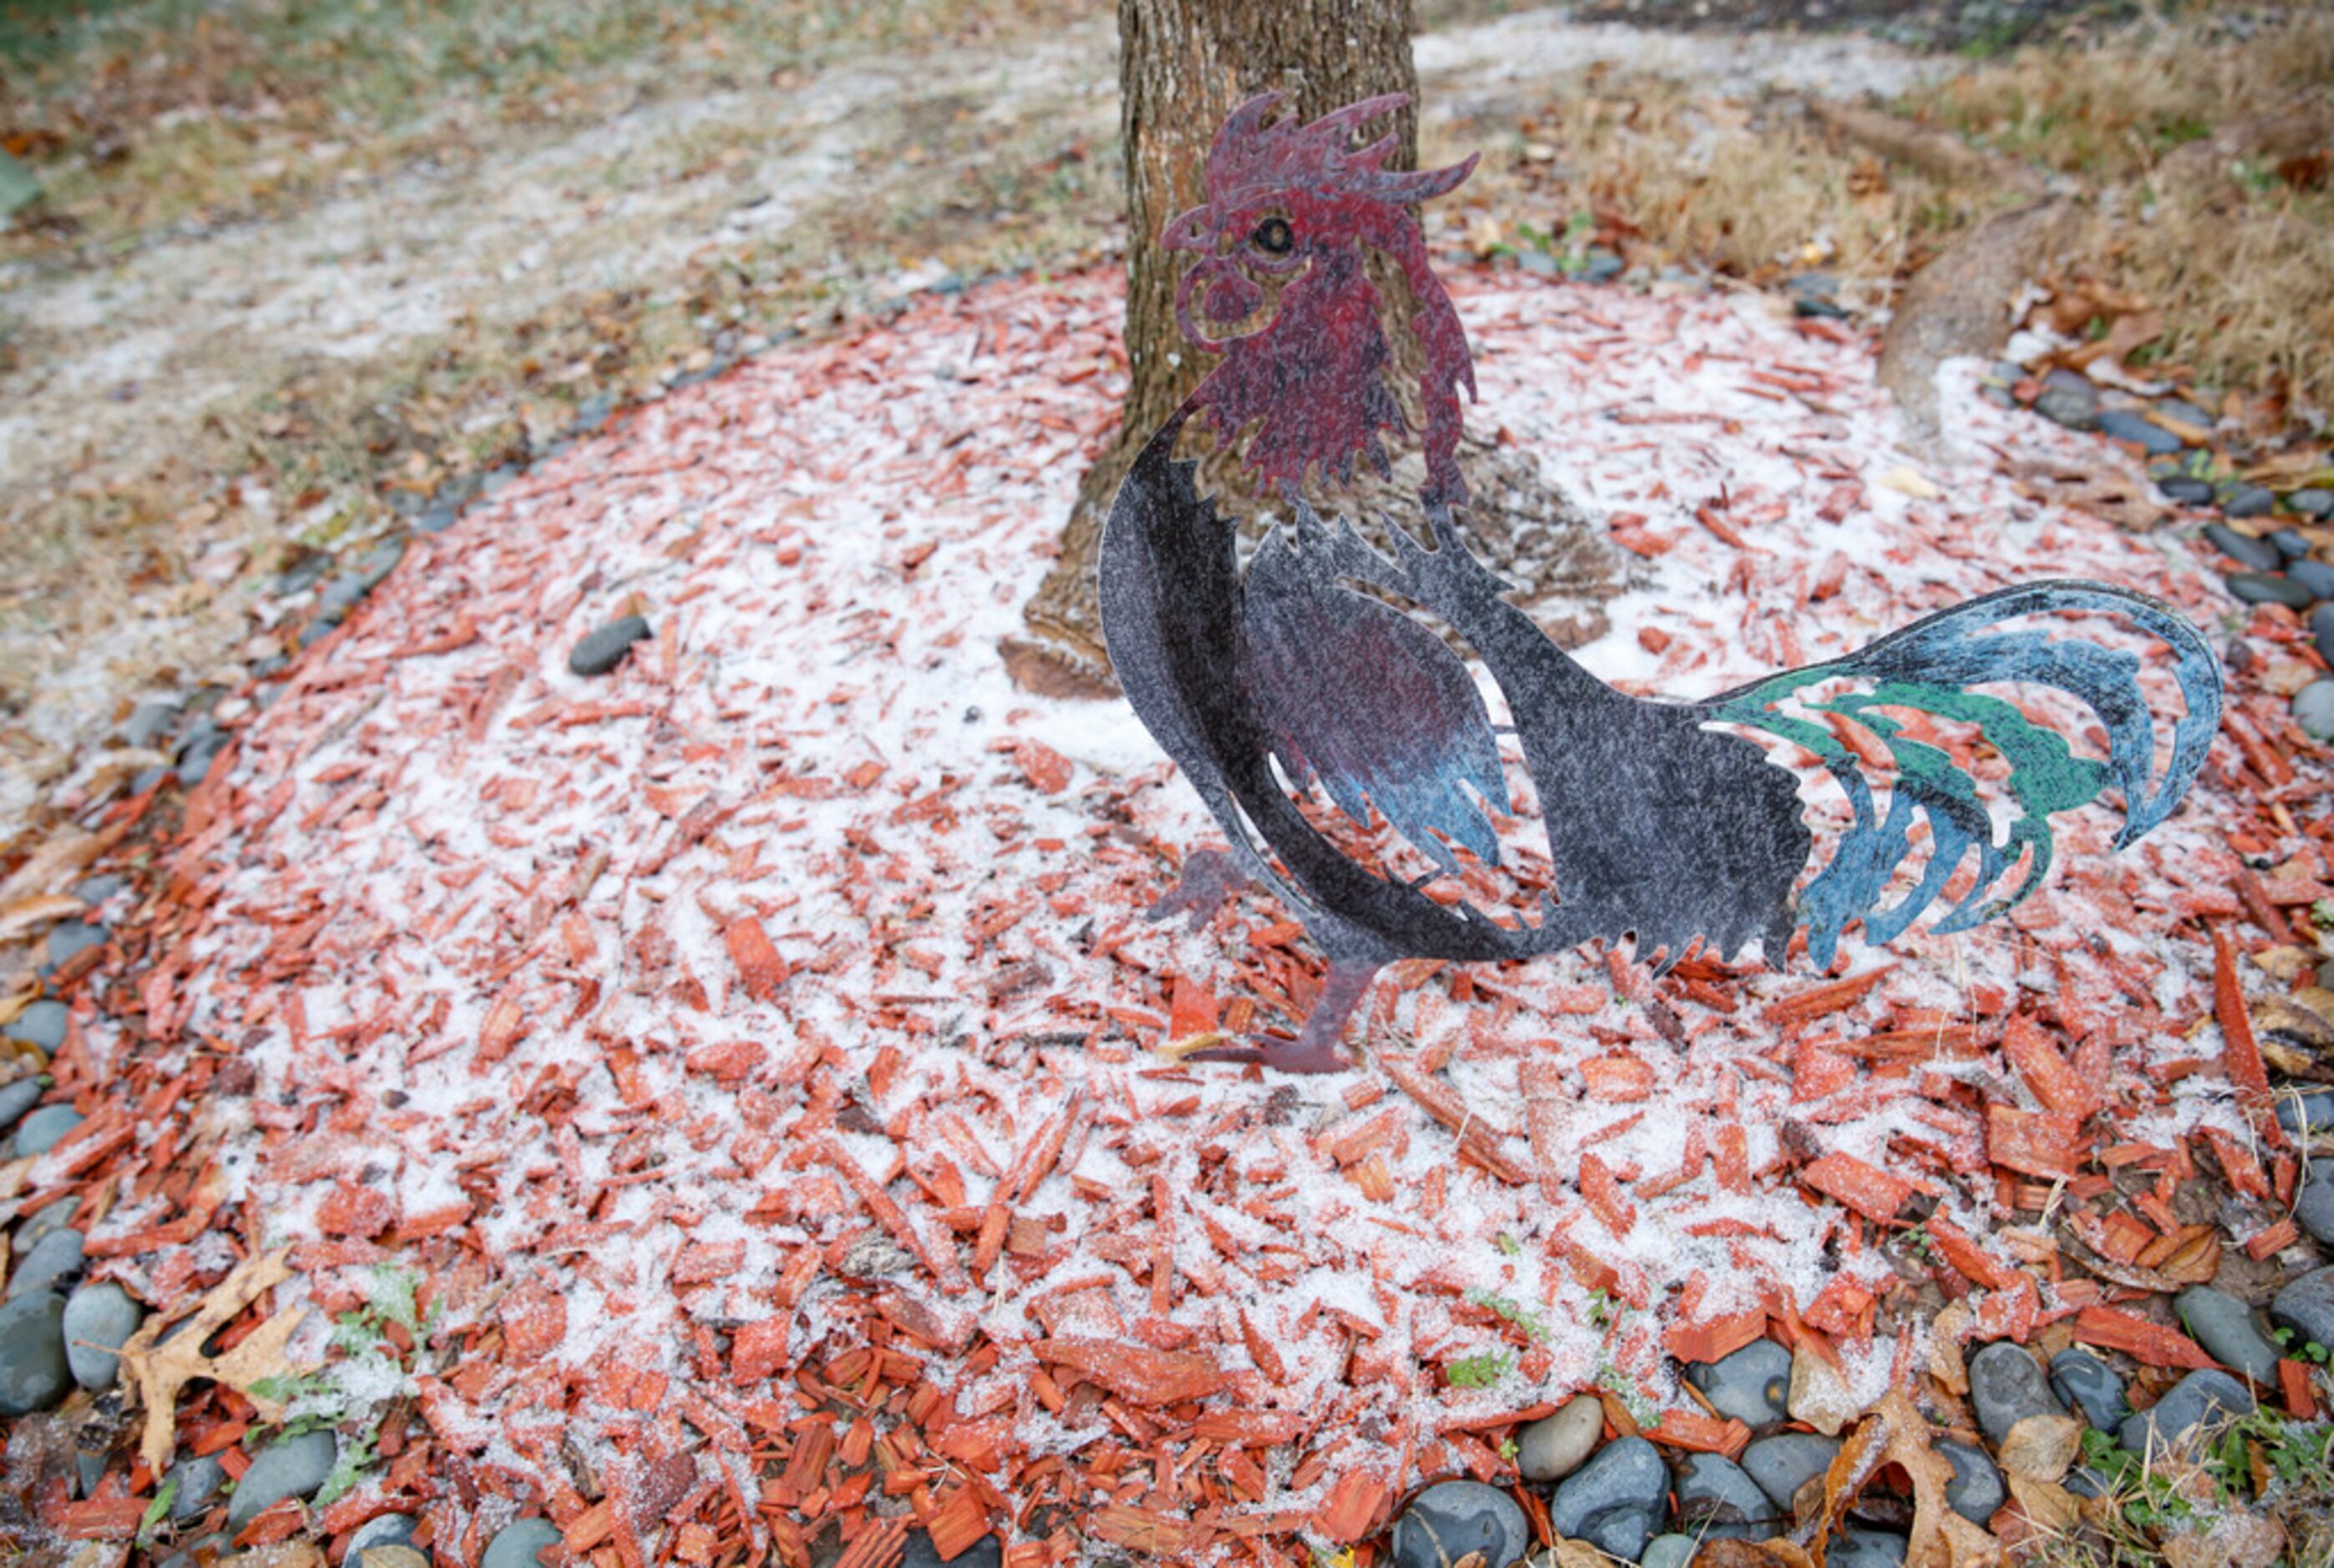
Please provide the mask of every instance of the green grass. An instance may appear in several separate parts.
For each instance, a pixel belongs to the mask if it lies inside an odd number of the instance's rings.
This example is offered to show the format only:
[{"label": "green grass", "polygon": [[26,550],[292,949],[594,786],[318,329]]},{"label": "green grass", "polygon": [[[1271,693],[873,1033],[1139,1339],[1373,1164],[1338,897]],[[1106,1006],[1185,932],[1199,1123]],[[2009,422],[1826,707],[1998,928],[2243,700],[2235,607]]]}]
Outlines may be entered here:
[{"label": "green grass", "polygon": [[2087,1510],[2088,1528],[2049,1544],[2033,1561],[2050,1568],[2119,1568],[2123,1563],[2163,1561],[2158,1546],[2165,1536],[2207,1531],[2218,1517],[2233,1510],[2253,1510],[2273,1518],[2285,1532],[2288,1550],[2279,1561],[2289,1568],[2320,1568],[2334,1558],[2334,1423],[2296,1421],[2263,1406],[2209,1434],[2199,1450],[2143,1462],[2097,1429],[2085,1431],[2081,1462],[2107,1484],[2104,1505]]},{"label": "green grass", "polygon": [[1516,1358],[1511,1352],[1497,1351],[1476,1353],[1450,1363],[1445,1368],[1446,1379],[1452,1386],[1474,1389],[1490,1388],[1501,1380],[1516,1367]]}]

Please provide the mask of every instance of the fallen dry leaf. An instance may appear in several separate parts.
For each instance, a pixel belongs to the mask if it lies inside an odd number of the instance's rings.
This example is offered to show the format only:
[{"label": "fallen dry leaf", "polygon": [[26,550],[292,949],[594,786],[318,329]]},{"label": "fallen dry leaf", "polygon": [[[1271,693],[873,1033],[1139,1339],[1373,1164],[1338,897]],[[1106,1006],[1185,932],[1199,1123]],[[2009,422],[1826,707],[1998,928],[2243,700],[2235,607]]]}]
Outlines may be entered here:
[{"label": "fallen dry leaf", "polygon": [[2079,1524],[2081,1516],[2078,1499],[2056,1482],[2012,1473],[2006,1477],[2010,1491],[2025,1517],[2049,1534],[2067,1534]]},{"label": "fallen dry leaf", "polygon": [[2037,1413],[2019,1420],[2005,1436],[1997,1457],[2001,1468],[2010,1475],[2053,1484],[2064,1476],[2078,1450],[2084,1424],[2071,1416]]},{"label": "fallen dry leaf", "polygon": [[2275,1520],[2239,1506],[2215,1519],[2208,1529],[2167,1537],[2160,1544],[2166,1562],[2174,1568],[2271,1568],[2283,1555],[2288,1541],[2284,1531]]},{"label": "fallen dry leaf", "polygon": [[1840,1370],[1803,1342],[1794,1355],[1788,1404],[1790,1414],[1826,1436],[1837,1436],[1863,1409]]},{"label": "fallen dry leaf", "polygon": [[1881,486],[1917,500],[1935,500],[1941,494],[1937,486],[1908,465],[1900,465],[1883,473],[1876,481]]},{"label": "fallen dry leaf", "polygon": [[2166,1278],[2185,1284],[2209,1284],[2219,1274],[2222,1246],[2212,1227],[2197,1225],[2184,1227],[2168,1238],[2162,1257],[2152,1256],[2153,1247],[2142,1254],[2143,1262]]},{"label": "fallen dry leaf", "polygon": [[1818,1560],[1805,1549],[1783,1539],[1760,1543],[1721,1538],[1705,1541],[1692,1560],[1697,1568],[1818,1568]]},{"label": "fallen dry leaf", "polygon": [[[234,1561],[238,1568],[323,1568],[324,1554],[310,1543],[287,1541],[259,1546],[236,1555]],[[367,1547],[365,1568],[410,1568],[424,1562],[420,1554],[408,1547]],[[402,1557],[388,1556],[393,1553],[402,1553]]]},{"label": "fallen dry leaf", "polygon": [[82,913],[88,907],[83,899],[63,893],[44,893],[28,896],[0,906],[0,942],[14,940],[63,919]]},{"label": "fallen dry leaf", "polygon": [[1556,1544],[1556,1568],[1610,1568],[1615,1560],[1587,1543],[1581,1541],[1559,1538]]},{"label": "fallen dry leaf", "polygon": [[119,833],[97,834],[67,829],[54,834],[0,886],[0,907],[29,895],[55,891],[60,884],[96,857]]},{"label": "fallen dry leaf", "polygon": [[[211,1335],[265,1292],[292,1276],[285,1249],[245,1260],[206,1295],[191,1314],[174,1312],[154,1313],[119,1352],[122,1371],[146,1410],[140,1453],[151,1471],[161,1473],[175,1445],[175,1402],[183,1385],[200,1377],[224,1383],[247,1397],[265,1421],[280,1420],[285,1406],[255,1391],[255,1384],[309,1370],[293,1368],[285,1355],[285,1343],[305,1314],[304,1308],[286,1307],[270,1317],[233,1349],[213,1359],[201,1350]],[[183,1321],[184,1326],[166,1343],[157,1343],[164,1331]]]},{"label": "fallen dry leaf", "polygon": [[2161,336],[2164,322],[2160,312],[2139,311],[2119,316],[2105,337],[2066,352],[2061,356],[2069,366],[2080,370],[2104,357],[2120,364],[2131,352]]},{"label": "fallen dry leaf", "polygon": [[1932,1324],[1929,1371],[1940,1387],[1958,1398],[1968,1394],[1969,1382],[1961,1342],[1974,1323],[1974,1315],[1964,1301],[1951,1303],[1937,1314]]},{"label": "fallen dry leaf", "polygon": [[[2334,995],[2314,986],[2291,996],[2269,995],[2253,999],[2250,1005],[2257,1033],[2285,1034],[2314,1052],[2334,1050],[2334,1019],[2328,1011],[2334,1008]],[[2262,1048],[2266,1053],[2270,1042],[2262,1041]]]},{"label": "fallen dry leaf", "polygon": [[1873,1406],[1870,1413],[1844,1441],[1823,1477],[1824,1496],[1822,1508],[1793,1532],[1793,1540],[1809,1546],[1826,1541],[1863,1486],[1886,1465],[1899,1465],[1913,1483],[1915,1510],[1906,1557],[1907,1568],[1996,1568],[2004,1559],[1995,1538],[1947,1506],[1943,1492],[1953,1475],[1950,1462],[1932,1448],[1933,1430],[1903,1389],[1894,1389]]}]

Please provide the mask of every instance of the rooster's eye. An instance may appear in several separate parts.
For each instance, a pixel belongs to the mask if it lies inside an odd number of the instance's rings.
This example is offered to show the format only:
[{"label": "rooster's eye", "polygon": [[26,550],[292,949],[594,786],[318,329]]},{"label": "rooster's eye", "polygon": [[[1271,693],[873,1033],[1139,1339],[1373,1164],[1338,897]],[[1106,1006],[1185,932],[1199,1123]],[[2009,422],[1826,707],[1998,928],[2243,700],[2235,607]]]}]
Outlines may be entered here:
[{"label": "rooster's eye", "polygon": [[1266,219],[1253,231],[1250,239],[1258,249],[1273,255],[1286,255],[1292,250],[1294,242],[1291,226],[1286,218],[1276,216]]}]

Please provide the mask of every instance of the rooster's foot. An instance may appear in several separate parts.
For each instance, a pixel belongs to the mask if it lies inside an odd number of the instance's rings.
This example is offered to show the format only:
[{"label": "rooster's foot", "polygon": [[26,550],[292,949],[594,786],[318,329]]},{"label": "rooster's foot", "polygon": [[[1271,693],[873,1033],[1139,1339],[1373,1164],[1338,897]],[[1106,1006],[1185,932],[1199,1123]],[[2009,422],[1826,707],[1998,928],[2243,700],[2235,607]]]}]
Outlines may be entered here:
[{"label": "rooster's foot", "polygon": [[1201,1035],[1167,1048],[1163,1053],[1191,1061],[1217,1061],[1254,1063],[1290,1073],[1315,1073],[1350,1071],[1354,1065],[1337,1049],[1348,1019],[1366,995],[1380,966],[1377,962],[1332,961],[1320,995],[1296,1040],[1267,1040],[1259,1044],[1216,1044],[1220,1035]]},{"label": "rooster's foot", "polygon": [[1195,932],[1206,927],[1231,897],[1246,887],[1249,879],[1228,852],[1221,850],[1201,849],[1187,855],[1178,885],[1147,910],[1147,919],[1157,922],[1180,913],[1188,915],[1187,928]]}]

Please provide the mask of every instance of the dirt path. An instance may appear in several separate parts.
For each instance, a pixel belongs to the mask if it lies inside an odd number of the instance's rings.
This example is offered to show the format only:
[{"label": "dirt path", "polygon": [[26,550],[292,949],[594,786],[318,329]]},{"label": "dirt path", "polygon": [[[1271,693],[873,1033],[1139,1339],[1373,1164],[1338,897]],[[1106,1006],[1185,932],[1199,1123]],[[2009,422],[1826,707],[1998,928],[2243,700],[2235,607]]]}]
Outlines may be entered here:
[{"label": "dirt path", "polygon": [[[1,273],[18,350],[0,385],[0,842],[74,769],[126,776],[159,759],[102,749],[129,703],[144,692],[237,685],[253,662],[284,651],[291,634],[275,575],[313,548],[343,554],[400,525],[381,490],[383,467],[414,503],[433,486],[543,447],[578,405],[633,400],[709,357],[708,341],[746,352],[776,332],[968,271],[1076,261],[1102,247],[1115,220],[1115,31],[1102,18],[976,48],[854,57],[811,78],[668,92],[582,129],[513,126],[448,111],[403,164],[279,216],[147,235],[115,261],[17,259]],[[1602,64],[1667,74],[1715,92],[1899,91],[1922,66],[1914,55],[1866,39],[1655,34],[1540,12],[1427,34],[1417,44],[1432,133],[1544,98],[1567,74]]]}]

